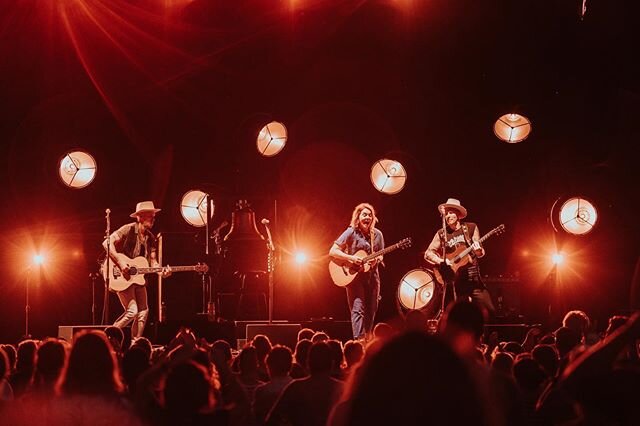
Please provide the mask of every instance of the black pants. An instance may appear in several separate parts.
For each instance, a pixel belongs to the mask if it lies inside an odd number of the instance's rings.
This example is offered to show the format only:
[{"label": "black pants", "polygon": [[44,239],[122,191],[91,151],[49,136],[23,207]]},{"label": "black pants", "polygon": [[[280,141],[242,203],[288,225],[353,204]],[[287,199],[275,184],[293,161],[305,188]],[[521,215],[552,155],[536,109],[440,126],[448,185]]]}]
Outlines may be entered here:
[{"label": "black pants", "polygon": [[485,309],[490,318],[494,316],[495,310],[490,294],[482,281],[476,266],[476,269],[470,268],[459,270],[455,283],[455,289],[457,300],[468,298],[472,302]]}]

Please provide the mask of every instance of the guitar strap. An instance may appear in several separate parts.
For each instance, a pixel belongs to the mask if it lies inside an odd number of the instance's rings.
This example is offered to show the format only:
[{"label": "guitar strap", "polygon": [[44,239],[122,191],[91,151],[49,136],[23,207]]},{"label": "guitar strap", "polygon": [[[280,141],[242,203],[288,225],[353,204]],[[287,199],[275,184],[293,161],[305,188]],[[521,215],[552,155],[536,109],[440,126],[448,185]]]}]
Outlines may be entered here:
[{"label": "guitar strap", "polygon": [[[467,224],[465,223],[466,224],[462,224],[464,238],[469,248],[470,247],[474,244],[469,234],[469,230]],[[470,253],[472,259],[474,259],[474,264],[475,262],[476,256],[474,251],[472,250]]]}]

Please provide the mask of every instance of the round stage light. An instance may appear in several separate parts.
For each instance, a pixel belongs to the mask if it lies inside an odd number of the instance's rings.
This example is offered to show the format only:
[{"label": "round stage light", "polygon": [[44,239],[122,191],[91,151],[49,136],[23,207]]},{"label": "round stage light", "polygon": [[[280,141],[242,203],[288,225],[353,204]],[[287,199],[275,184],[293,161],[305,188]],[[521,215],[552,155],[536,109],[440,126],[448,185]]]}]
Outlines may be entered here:
[{"label": "round stage light", "polygon": [[97,167],[95,159],[88,153],[81,151],[73,151],[64,155],[59,162],[59,175],[63,183],[69,187],[76,189],[84,188],[90,184],[95,178]]},{"label": "round stage light", "polygon": [[422,269],[414,269],[404,275],[400,282],[397,293],[398,300],[403,307],[411,310],[424,308],[432,299],[434,295],[436,283],[434,277],[429,271]]},{"label": "round stage light", "polygon": [[563,253],[554,253],[551,258],[553,264],[555,265],[559,265],[563,263],[565,259],[565,257]]},{"label": "round stage light", "polygon": [[33,256],[32,261],[34,265],[43,265],[45,261],[45,259],[44,255],[40,254],[36,254],[34,255]]},{"label": "round stage light", "polygon": [[259,133],[257,139],[257,148],[260,154],[267,157],[275,156],[277,154],[284,148],[287,140],[287,130],[283,123],[273,121],[264,126]]},{"label": "round stage light", "polygon": [[[202,227],[206,225],[207,221],[207,201],[209,198],[207,194],[199,190],[189,190],[182,198],[180,209],[182,216],[187,223],[195,227]],[[210,216],[213,216],[214,206],[213,201],[212,200],[210,210]]]},{"label": "round stage light", "polygon": [[595,206],[589,201],[580,197],[573,197],[564,202],[559,212],[559,220],[560,224],[565,231],[574,235],[584,235],[590,232],[596,224],[598,216]]},{"label": "round stage light", "polygon": [[297,252],[294,257],[295,258],[295,262],[299,265],[302,265],[306,263],[307,261],[307,257],[306,253],[302,252]]},{"label": "round stage light", "polygon": [[508,143],[517,143],[526,139],[529,135],[532,129],[531,123],[528,118],[518,114],[510,113],[502,116],[496,121],[493,128],[496,136],[501,140]]},{"label": "round stage light", "polygon": [[407,179],[407,175],[405,170],[401,163],[397,161],[388,159],[381,159],[374,163],[371,170],[371,181],[374,187],[380,192],[387,194],[395,194],[401,191],[405,185]]}]

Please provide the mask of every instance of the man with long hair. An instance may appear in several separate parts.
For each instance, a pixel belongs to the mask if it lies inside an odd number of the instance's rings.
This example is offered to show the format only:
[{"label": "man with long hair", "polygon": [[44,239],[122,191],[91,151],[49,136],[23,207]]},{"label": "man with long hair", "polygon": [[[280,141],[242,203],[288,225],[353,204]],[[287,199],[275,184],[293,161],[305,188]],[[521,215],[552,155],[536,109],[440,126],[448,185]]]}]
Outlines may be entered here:
[{"label": "man with long hair", "polygon": [[[374,207],[367,203],[360,203],[353,211],[350,225],[336,240],[330,250],[330,256],[337,260],[349,262],[357,266],[363,266],[361,258],[355,255],[360,249],[369,254],[384,249],[384,238],[382,232],[376,228],[377,219]],[[369,261],[369,271],[362,270],[346,288],[348,302],[351,314],[352,327],[354,339],[363,339],[369,336],[372,330],[378,305],[380,290],[380,281],[378,265],[382,260],[382,256]]]}]

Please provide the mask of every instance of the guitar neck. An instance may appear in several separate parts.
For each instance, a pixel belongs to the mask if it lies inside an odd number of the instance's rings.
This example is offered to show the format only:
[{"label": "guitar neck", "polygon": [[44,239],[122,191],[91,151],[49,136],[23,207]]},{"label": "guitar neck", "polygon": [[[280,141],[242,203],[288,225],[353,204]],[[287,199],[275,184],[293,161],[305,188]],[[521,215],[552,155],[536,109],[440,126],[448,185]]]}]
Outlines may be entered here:
[{"label": "guitar neck", "polygon": [[[468,255],[473,249],[473,248],[474,247],[470,246],[458,254],[455,258],[457,260],[461,259]],[[479,243],[481,243],[493,235],[497,232],[495,228],[489,232],[479,239]]]},{"label": "guitar neck", "polygon": [[[137,268],[137,272],[140,274],[155,273],[160,273],[163,271],[163,267],[145,267],[141,268]],[[196,266],[171,266],[170,268],[172,272],[196,271]]]},{"label": "guitar neck", "polygon": [[368,261],[397,249],[398,248],[400,247],[400,243],[396,243],[383,249],[373,253],[367,256],[362,259],[362,262],[366,263]]}]

